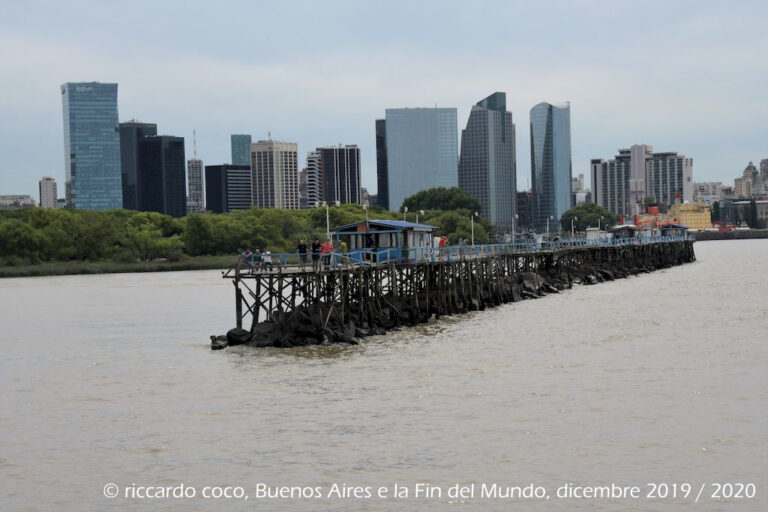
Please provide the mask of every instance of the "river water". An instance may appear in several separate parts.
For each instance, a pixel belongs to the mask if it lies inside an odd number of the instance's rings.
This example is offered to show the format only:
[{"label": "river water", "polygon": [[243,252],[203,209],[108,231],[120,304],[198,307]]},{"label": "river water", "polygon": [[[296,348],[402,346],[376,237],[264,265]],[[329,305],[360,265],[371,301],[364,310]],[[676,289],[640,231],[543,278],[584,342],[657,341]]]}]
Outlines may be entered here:
[{"label": "river water", "polygon": [[[463,315],[367,339],[359,346],[314,347],[288,350],[236,347],[210,352],[208,335],[223,333],[234,324],[234,291],[217,271],[0,279],[0,510],[441,510],[768,510],[768,240],[698,242],[696,263],[596,286],[580,286],[560,294]],[[579,486],[619,485],[640,487],[640,498],[610,499],[557,498],[557,489],[568,484]],[[506,487],[542,486],[551,498],[511,499],[480,497],[482,484]],[[258,498],[264,486],[318,487],[321,498]],[[755,498],[712,499],[722,484],[755,484]],[[241,486],[248,499],[201,498],[205,486]],[[333,484],[368,487],[371,498],[326,498]],[[195,498],[140,498],[161,486],[181,489],[182,483]],[[448,497],[453,484],[475,485],[474,496]],[[650,484],[668,484],[667,499],[646,498]],[[106,483],[116,483],[120,496],[110,500],[103,495]],[[430,483],[433,495],[414,497],[418,483]],[[409,491],[408,498],[393,496],[395,483]],[[737,494],[725,485],[719,494]],[[698,504],[692,502],[704,484]]]}]

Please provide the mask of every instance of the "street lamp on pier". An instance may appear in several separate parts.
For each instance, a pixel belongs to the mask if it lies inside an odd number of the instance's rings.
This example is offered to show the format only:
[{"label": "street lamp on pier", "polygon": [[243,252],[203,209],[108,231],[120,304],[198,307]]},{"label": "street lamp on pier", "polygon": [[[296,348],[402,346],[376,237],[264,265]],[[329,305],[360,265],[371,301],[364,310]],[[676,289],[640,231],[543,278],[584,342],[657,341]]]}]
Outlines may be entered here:
[{"label": "street lamp on pier", "polygon": [[478,212],[473,212],[472,216],[471,217],[471,244],[473,247],[475,243],[474,240],[474,218],[478,216]]},{"label": "street lamp on pier", "polygon": [[[326,210],[326,239],[329,240],[331,239],[330,232],[329,208],[328,202],[324,201],[320,203],[316,201],[315,204],[316,207],[323,206]],[[335,201],[334,203],[335,207],[340,205],[340,201]]]}]

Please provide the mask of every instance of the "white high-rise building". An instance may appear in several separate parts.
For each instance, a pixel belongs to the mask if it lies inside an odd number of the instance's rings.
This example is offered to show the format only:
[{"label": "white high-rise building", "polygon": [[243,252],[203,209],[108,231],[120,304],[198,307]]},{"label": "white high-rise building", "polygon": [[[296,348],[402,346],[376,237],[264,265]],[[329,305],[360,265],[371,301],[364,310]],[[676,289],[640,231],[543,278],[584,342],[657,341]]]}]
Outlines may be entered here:
[{"label": "white high-rise building", "polygon": [[201,213],[205,211],[204,193],[203,162],[201,159],[194,158],[187,161],[188,195],[188,200],[187,207],[188,213]]},{"label": "white high-rise building", "polygon": [[297,143],[268,140],[251,143],[251,151],[252,193],[254,207],[266,208],[300,209],[299,197],[297,153]]},{"label": "white high-rise building", "polygon": [[613,160],[591,159],[591,174],[593,190],[593,201],[615,214],[627,217],[641,213],[644,200],[647,196],[659,203],[670,205],[692,202],[694,188],[692,172],[692,159],[673,152],[654,153],[651,145],[634,145],[628,149],[621,149]]},{"label": "white high-rise building", "polygon": [[709,204],[719,201],[721,197],[723,187],[721,182],[702,182],[694,184],[694,202],[703,202]]},{"label": "white high-rise building", "polygon": [[56,208],[57,196],[57,184],[55,179],[51,177],[43,177],[39,182],[40,206],[44,208]]}]

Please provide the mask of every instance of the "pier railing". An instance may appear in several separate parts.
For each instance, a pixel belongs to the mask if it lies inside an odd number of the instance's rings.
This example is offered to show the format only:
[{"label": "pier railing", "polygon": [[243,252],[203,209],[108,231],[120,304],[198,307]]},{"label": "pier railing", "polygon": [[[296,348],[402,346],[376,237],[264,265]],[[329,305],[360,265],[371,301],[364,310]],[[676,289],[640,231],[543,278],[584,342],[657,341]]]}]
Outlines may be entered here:
[{"label": "pier railing", "polygon": [[449,246],[436,248],[431,247],[361,249],[352,249],[345,253],[334,252],[329,255],[320,254],[314,266],[311,253],[304,254],[305,262],[301,261],[301,253],[273,253],[271,264],[264,263],[263,258],[247,263],[239,257],[233,266],[225,273],[223,277],[233,277],[233,275],[267,272],[298,271],[312,271],[316,268],[323,269],[338,268],[346,266],[362,266],[409,262],[414,263],[425,263],[442,261],[453,262],[505,254],[548,252],[595,247],[622,247],[671,242],[678,242],[696,239],[691,235],[685,236],[663,236],[624,238],[603,237],[590,239],[584,238],[569,238],[557,240],[519,241],[512,243]]}]

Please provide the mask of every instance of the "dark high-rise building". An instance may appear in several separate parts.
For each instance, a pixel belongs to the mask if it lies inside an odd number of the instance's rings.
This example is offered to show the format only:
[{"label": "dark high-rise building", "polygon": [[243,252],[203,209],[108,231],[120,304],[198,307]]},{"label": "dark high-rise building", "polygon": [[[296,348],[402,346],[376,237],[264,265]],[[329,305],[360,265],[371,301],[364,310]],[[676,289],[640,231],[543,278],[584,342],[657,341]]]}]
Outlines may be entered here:
[{"label": "dark high-rise building", "polygon": [[547,225],[560,227],[560,219],[565,212],[572,207],[572,173],[570,123],[570,103],[558,106],[547,103],[539,103],[530,110],[531,149],[531,177],[533,197],[533,222],[536,229],[543,230]]},{"label": "dark high-rise building", "polygon": [[176,217],[186,216],[186,183],[184,138],[180,137],[162,135],[145,137],[138,141],[139,153],[137,194],[139,198],[138,209],[142,211],[153,211]]},{"label": "dark high-rise building", "polygon": [[386,140],[386,123],[385,119],[379,119],[375,121],[376,137],[377,182],[377,205],[389,211],[388,174],[387,149]]},{"label": "dark high-rise building", "polygon": [[221,164],[223,165],[205,166],[206,200],[207,210],[216,213],[226,213],[236,210],[246,210],[252,207],[252,177],[249,165],[237,165]]},{"label": "dark high-rise building", "polygon": [[87,82],[89,83],[66,83],[61,86],[63,113],[66,181],[65,186],[66,205],[70,208],[94,210],[115,209],[123,206],[121,175],[120,144],[118,129],[118,110],[117,99],[118,85],[114,83]]},{"label": "dark high-rise building", "polygon": [[512,113],[506,110],[506,95],[502,92],[497,92],[473,105],[467,124],[461,135],[461,151],[458,170],[459,176],[459,187],[479,200],[482,205],[481,216],[493,223],[499,232],[510,232],[514,227],[516,207],[516,168],[515,127],[512,117]]},{"label": "dark high-rise building", "polygon": [[516,225],[518,231],[529,231],[533,229],[532,220],[532,191],[528,190],[529,191],[517,191],[517,220]]},{"label": "dark high-rise building", "polygon": [[121,168],[122,177],[123,209],[139,210],[140,201],[138,188],[139,174],[139,141],[145,137],[157,135],[157,124],[143,123],[133,120],[119,124]]},{"label": "dark high-rise building", "polygon": [[347,145],[345,146],[317,148],[316,152],[320,153],[321,168],[322,198],[330,204],[334,202],[360,204],[360,149],[355,145]]},{"label": "dark high-rise building", "polygon": [[307,208],[317,207],[324,198],[322,191],[322,165],[321,154],[318,150],[307,153],[306,182],[306,202]]}]

